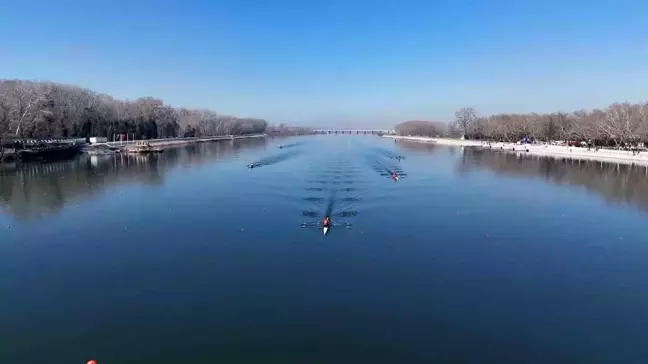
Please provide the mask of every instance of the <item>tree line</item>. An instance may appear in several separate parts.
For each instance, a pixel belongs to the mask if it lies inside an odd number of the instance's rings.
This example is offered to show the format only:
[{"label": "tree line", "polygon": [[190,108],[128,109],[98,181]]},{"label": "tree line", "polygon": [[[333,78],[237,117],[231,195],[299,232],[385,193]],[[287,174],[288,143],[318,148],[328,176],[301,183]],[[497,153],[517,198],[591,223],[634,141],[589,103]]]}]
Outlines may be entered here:
[{"label": "tree line", "polygon": [[406,136],[410,135],[413,136],[440,137],[444,137],[449,136],[449,132],[450,126],[444,122],[412,120],[414,121],[407,121],[396,125],[394,129],[397,135]]},{"label": "tree line", "polygon": [[134,100],[122,100],[80,87],[50,82],[40,82],[21,80],[0,80],[0,138],[10,136],[21,138],[63,138],[106,137],[110,139],[117,134],[128,134],[129,138],[144,139],[252,134],[265,132],[268,124],[264,119],[242,118],[219,114],[211,110],[201,110],[171,107],[158,98],[145,97]]},{"label": "tree line", "polygon": [[455,137],[463,136],[468,139],[514,142],[527,137],[533,140],[548,142],[553,141],[582,141],[596,145],[613,146],[635,145],[648,142],[648,103],[633,104],[627,103],[615,103],[604,109],[581,110],[569,113],[560,112],[545,114],[536,113],[516,114],[498,114],[487,116],[479,116],[474,108],[462,108],[456,112],[454,122],[448,124],[437,122],[411,121],[398,124],[395,129],[399,135],[413,135]]},{"label": "tree line", "polygon": [[287,125],[282,123],[278,125],[271,125],[267,127],[266,132],[268,135],[275,136],[286,136],[303,135],[307,135],[314,134],[313,128],[302,127],[294,126]]}]

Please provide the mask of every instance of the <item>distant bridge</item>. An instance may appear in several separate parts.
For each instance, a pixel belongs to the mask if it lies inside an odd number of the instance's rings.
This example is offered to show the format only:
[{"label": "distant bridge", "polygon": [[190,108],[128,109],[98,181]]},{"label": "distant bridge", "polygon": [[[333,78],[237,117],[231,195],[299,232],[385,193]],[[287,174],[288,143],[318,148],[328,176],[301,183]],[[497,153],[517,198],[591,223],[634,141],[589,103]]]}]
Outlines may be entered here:
[{"label": "distant bridge", "polygon": [[383,134],[392,135],[396,133],[392,130],[366,129],[317,129],[313,131],[318,134],[358,134],[369,135],[367,134],[376,135]]}]

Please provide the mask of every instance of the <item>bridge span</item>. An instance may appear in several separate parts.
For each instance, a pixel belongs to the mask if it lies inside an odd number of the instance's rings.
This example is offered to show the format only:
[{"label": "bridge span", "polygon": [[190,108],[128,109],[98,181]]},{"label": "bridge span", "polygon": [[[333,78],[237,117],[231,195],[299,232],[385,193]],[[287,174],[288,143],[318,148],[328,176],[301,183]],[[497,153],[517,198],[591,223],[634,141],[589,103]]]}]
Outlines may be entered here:
[{"label": "bridge span", "polygon": [[318,134],[352,134],[373,135],[392,135],[396,133],[392,130],[368,129],[317,129],[313,131]]}]

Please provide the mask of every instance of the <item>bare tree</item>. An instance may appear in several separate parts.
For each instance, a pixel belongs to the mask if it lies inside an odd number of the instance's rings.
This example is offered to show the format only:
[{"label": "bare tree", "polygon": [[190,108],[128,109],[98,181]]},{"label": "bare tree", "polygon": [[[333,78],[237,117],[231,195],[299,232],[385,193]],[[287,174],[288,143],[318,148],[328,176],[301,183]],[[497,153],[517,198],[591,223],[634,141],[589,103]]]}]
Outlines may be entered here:
[{"label": "bare tree", "polygon": [[457,124],[463,131],[466,136],[468,135],[469,128],[476,118],[476,112],[474,108],[470,107],[464,107],[457,111],[455,114]]},{"label": "bare tree", "polygon": [[9,99],[6,93],[0,88],[0,162],[4,161],[4,136],[8,133],[9,129],[9,124],[10,108]]},{"label": "bare tree", "polygon": [[39,89],[39,85],[25,82],[21,82],[20,87],[13,88],[13,96],[16,106],[14,119],[15,129],[15,135],[20,137],[22,130],[24,124],[31,126],[35,121],[38,115],[42,110],[44,98]]}]

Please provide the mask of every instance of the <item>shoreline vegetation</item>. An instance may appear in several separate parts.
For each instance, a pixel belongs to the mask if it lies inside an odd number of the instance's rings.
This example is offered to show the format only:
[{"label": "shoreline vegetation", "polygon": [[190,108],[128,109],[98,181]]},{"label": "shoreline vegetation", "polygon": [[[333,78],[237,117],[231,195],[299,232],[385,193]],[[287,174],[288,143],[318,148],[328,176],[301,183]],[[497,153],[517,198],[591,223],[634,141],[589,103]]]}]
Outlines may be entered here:
[{"label": "shoreline vegetation", "polygon": [[312,133],[310,129],[283,125],[271,127],[266,120],[258,118],[244,118],[221,114],[212,110],[180,108],[167,105],[163,100],[151,97],[142,97],[135,100],[122,100],[81,87],[52,82],[0,79],[0,161],[16,160],[37,150],[39,154],[47,154],[51,150],[64,148],[63,144],[72,151],[79,149],[76,144],[85,144],[91,138],[103,138],[109,142],[127,140],[153,141],[157,144],[182,144],[199,141],[231,139],[249,135],[300,135]]},{"label": "shoreline vegetation", "polygon": [[265,133],[269,136],[294,136],[311,135],[315,134],[314,129],[305,127],[293,126],[287,125],[282,123],[278,125],[270,125],[266,128]]},{"label": "shoreline vegetation", "polygon": [[20,80],[0,80],[0,134],[24,138],[70,138],[105,137],[111,140],[114,134],[128,134],[137,139],[146,139],[254,134],[264,133],[268,125],[267,120],[256,118],[243,118],[220,114],[212,110],[200,109],[177,108],[165,104],[163,100],[151,97],[144,97],[133,100],[122,100],[84,88],[57,83]]},{"label": "shoreline vegetation", "polygon": [[589,160],[648,165],[648,104],[615,103],[604,109],[582,110],[571,113],[532,114],[499,114],[488,116],[478,116],[474,108],[462,108],[455,113],[455,121],[450,123],[430,121],[406,121],[395,126],[396,136],[386,136],[404,140],[468,147],[474,147],[533,154],[561,158],[575,158]]}]

